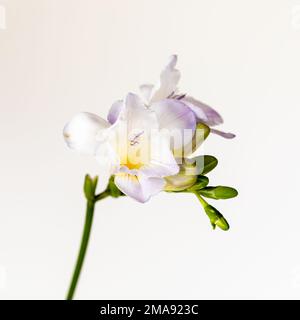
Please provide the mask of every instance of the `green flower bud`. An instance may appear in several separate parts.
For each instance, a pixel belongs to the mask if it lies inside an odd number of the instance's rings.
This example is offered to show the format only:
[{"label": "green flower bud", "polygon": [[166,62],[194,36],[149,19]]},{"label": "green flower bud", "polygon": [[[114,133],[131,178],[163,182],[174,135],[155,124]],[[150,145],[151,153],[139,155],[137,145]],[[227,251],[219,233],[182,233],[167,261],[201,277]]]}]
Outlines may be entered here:
[{"label": "green flower bud", "polygon": [[195,133],[192,140],[189,144],[185,146],[184,151],[184,155],[187,156],[188,156],[197,150],[202,144],[208,136],[210,132],[210,128],[206,125],[202,123],[198,123],[196,127]]},{"label": "green flower bud", "polygon": [[95,193],[97,185],[98,179],[97,175],[93,180],[89,175],[87,175],[85,176],[84,189],[84,193],[86,197],[86,199],[90,201],[94,201],[95,199]]},{"label": "green flower bud", "polygon": [[217,209],[212,206],[208,204],[205,207],[204,205],[204,209],[206,213],[209,218],[213,228],[215,229],[216,225],[217,226],[223,230],[225,231],[229,229],[229,225],[225,218],[223,216]]},{"label": "green flower bud", "polygon": [[198,177],[197,175],[197,180],[194,185],[189,188],[189,191],[193,192],[199,190],[203,189],[204,188],[208,185],[209,181],[209,179],[205,176],[199,175]]},{"label": "green flower bud", "polygon": [[216,187],[207,187],[199,191],[201,195],[208,198],[217,199],[229,199],[237,196],[238,195],[238,191],[235,189],[231,187],[223,186],[218,186]]}]

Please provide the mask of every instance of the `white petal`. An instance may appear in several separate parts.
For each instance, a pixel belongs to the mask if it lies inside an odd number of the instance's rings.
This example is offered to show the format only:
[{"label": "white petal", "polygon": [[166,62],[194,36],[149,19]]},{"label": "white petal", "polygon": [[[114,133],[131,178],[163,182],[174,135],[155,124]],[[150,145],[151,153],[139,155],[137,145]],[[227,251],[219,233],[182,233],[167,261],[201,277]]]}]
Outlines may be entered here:
[{"label": "white petal", "polygon": [[157,194],[162,191],[165,185],[165,183],[164,179],[156,177],[146,177],[140,176],[139,179],[143,191],[144,197],[146,200],[147,201],[153,196]]},{"label": "white petal", "polygon": [[149,178],[141,176],[133,175],[126,173],[120,173],[115,176],[115,183],[120,190],[125,194],[130,197],[142,203],[146,202],[154,195],[162,191],[165,184],[164,180],[161,178]]},{"label": "white petal", "polygon": [[109,182],[109,180],[111,176],[111,164],[108,162],[104,162],[99,158],[97,158],[98,163],[100,163],[100,164],[97,168],[97,175],[99,176],[97,188],[97,193],[99,193],[105,190],[106,189]]},{"label": "white petal", "polygon": [[146,104],[149,104],[152,94],[154,87],[154,85],[150,84],[144,84],[139,87],[141,94],[141,95],[143,99]]},{"label": "white petal", "polygon": [[81,153],[94,155],[99,145],[99,143],[96,138],[100,131],[109,127],[109,123],[96,115],[87,112],[83,112],[74,116],[70,122],[66,125],[63,131],[63,134],[66,142],[69,147]]},{"label": "white petal", "polygon": [[158,129],[159,126],[155,112],[146,107],[142,100],[136,95],[131,93],[126,96],[124,110],[116,123],[110,128],[112,144],[119,155],[121,164],[128,165],[129,168],[138,167],[143,163],[149,161],[149,137],[153,129]]},{"label": "white petal", "polygon": [[197,120],[206,124],[209,126],[214,126],[223,123],[223,120],[220,114],[215,110],[209,106],[189,96],[187,96],[180,100],[192,109],[191,110],[195,113]]},{"label": "white petal", "polygon": [[155,114],[152,110],[148,109],[139,97],[133,93],[129,93],[126,98],[125,103],[124,120],[127,124],[128,132],[129,133],[141,130],[150,130],[156,128],[158,128],[158,124],[157,119]]},{"label": "white petal", "polygon": [[99,165],[99,170],[100,170],[105,174],[110,176],[112,175],[119,169],[120,165],[119,157],[118,156],[110,143],[107,141],[108,142],[101,143],[98,147],[96,151],[96,159]]},{"label": "white petal", "polygon": [[172,55],[169,59],[168,63],[161,73],[160,77],[160,81],[158,85],[152,90],[152,93],[151,102],[155,102],[167,98],[176,91],[178,83],[180,79],[180,72],[176,69],[175,68],[177,61],[177,57],[176,55]]},{"label": "white petal", "polygon": [[155,134],[151,134],[151,148],[150,161],[141,168],[140,169],[146,176],[151,177],[155,176],[162,177],[174,175],[179,172],[179,167],[175,159],[170,147],[169,143],[169,139],[165,139],[165,137],[158,132]]},{"label": "white petal", "polygon": [[107,119],[108,120],[110,124],[114,124],[118,119],[120,114],[124,108],[124,102],[121,100],[119,100],[115,102],[111,107],[108,114]]}]

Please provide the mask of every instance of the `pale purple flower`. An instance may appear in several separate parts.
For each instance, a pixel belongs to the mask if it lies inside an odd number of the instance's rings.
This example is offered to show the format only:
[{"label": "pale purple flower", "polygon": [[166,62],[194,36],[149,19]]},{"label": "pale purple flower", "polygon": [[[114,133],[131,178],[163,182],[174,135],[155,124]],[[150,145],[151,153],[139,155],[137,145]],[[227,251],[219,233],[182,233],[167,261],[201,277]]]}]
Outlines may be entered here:
[{"label": "pale purple flower", "polygon": [[112,108],[115,112],[118,108],[118,113],[110,112],[108,118],[111,123],[93,114],[87,113],[79,113],[64,127],[64,137],[69,147],[81,153],[94,155],[102,168],[101,176],[108,179],[111,175],[115,176],[114,182],[122,192],[140,202],[146,202],[154,195],[163,190],[165,185],[165,177],[175,175],[179,172],[179,167],[172,152],[165,132],[176,130],[195,130],[196,120],[193,112],[183,102],[173,99],[166,99],[153,103],[152,108],[147,108],[144,103],[137,95],[129,93],[123,102],[116,102]]},{"label": "pale purple flower", "polygon": [[[210,127],[222,124],[223,120],[219,113],[211,107],[200,101],[188,95],[179,93],[177,88],[180,78],[180,72],[176,69],[177,57],[176,55],[172,55],[169,59],[169,61],[161,73],[159,81],[156,85],[150,84],[144,84],[140,86],[140,90],[141,96],[145,104],[150,108],[156,108],[157,104],[164,99],[173,100],[177,100],[185,104],[194,113],[197,122],[203,123]],[[108,120],[111,124],[115,122],[122,107],[121,101],[118,101],[112,106],[108,116]],[[232,133],[228,133],[215,129],[211,129],[211,133],[217,134],[225,138],[233,138],[236,136]]]},{"label": "pale purple flower", "polygon": [[[174,55],[162,71],[158,85],[144,85],[140,87],[141,97],[130,92],[124,100],[116,101],[112,106],[107,117],[107,121],[94,114],[83,112],[76,115],[64,128],[64,135],[67,145],[78,152],[95,156],[100,166],[102,179],[108,180],[112,176],[117,187],[125,194],[140,202],[146,202],[153,196],[173,184],[177,188],[182,188],[193,183],[196,177],[184,177],[180,172],[180,163],[178,162],[177,151],[189,146],[195,134],[197,123],[203,123],[210,127],[221,124],[223,121],[221,117],[215,110],[190,96],[179,94],[177,88],[181,73],[175,68],[178,57]],[[179,133],[180,138],[171,149],[170,138],[175,133]],[[210,131],[230,139],[235,135],[212,129]],[[188,130],[189,132],[188,139],[181,139]]]}]

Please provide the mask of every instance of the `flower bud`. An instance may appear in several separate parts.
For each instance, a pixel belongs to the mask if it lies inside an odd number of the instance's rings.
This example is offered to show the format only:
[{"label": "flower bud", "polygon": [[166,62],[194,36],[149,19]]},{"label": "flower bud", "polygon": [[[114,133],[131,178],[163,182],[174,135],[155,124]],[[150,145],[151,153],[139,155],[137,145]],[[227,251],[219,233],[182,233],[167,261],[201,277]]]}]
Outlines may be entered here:
[{"label": "flower bud", "polygon": [[204,207],[204,209],[206,213],[209,218],[213,228],[215,229],[216,225],[217,226],[223,230],[225,231],[229,229],[229,225],[225,218],[223,216],[217,209],[212,206],[208,204]]}]

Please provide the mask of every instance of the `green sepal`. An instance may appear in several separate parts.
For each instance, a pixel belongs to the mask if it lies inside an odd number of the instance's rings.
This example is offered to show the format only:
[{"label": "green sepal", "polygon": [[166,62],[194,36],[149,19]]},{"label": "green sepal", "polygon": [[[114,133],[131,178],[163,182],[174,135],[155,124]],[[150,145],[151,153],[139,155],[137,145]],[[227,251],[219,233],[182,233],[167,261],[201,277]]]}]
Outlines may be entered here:
[{"label": "green sepal", "polygon": [[218,186],[214,187],[206,187],[200,190],[199,191],[200,194],[205,197],[215,199],[228,199],[236,197],[238,195],[238,191],[235,189],[231,187],[223,186]]},{"label": "green sepal", "polygon": [[109,181],[108,188],[107,188],[110,195],[112,197],[116,198],[123,195],[123,194],[118,188],[115,184],[114,181],[114,176],[112,176]]},{"label": "green sepal", "polygon": [[190,165],[193,169],[193,173],[196,175],[205,175],[211,171],[217,166],[218,162],[217,158],[213,157],[215,156],[207,155],[203,155],[190,159],[186,160]]},{"label": "green sepal", "polygon": [[197,179],[194,185],[187,189],[187,191],[192,192],[203,189],[204,188],[208,185],[209,181],[209,180],[206,176],[200,175],[196,177],[198,178]]},{"label": "green sepal", "polygon": [[202,156],[204,157],[203,165],[203,169],[201,173],[201,175],[205,175],[211,171],[217,166],[218,162],[217,158],[213,157],[215,156],[207,155]]}]

